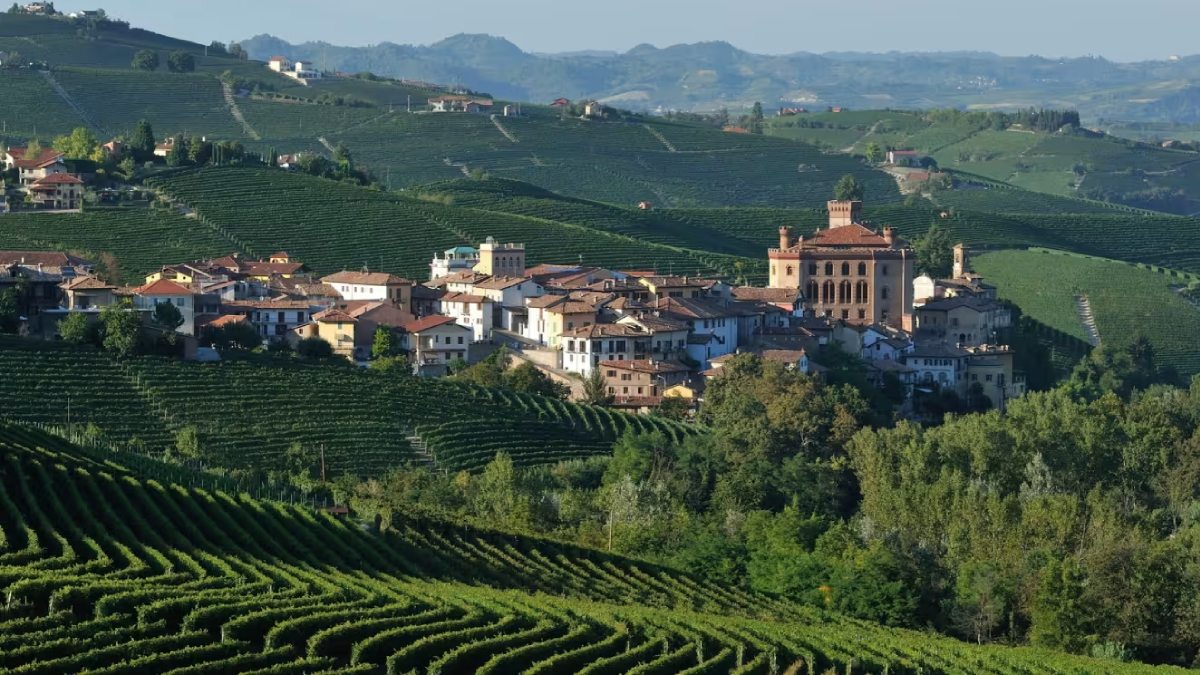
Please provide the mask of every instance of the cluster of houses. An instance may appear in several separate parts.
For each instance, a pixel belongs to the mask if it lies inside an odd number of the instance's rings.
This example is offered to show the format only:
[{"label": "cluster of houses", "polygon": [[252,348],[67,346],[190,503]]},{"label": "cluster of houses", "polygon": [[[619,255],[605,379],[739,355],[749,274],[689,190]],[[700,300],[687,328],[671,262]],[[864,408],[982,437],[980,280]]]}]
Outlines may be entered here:
[{"label": "cluster of houses", "polygon": [[263,343],[319,338],[329,343],[334,353],[359,363],[368,361],[376,333],[383,328],[408,356],[416,375],[443,376],[455,361],[477,362],[504,344],[515,362],[529,362],[582,397],[585,379],[601,375],[616,407],[651,410],[670,395],[699,400],[707,383],[738,353],[752,353],[816,377],[828,370],[818,361],[822,348],[832,344],[862,359],[872,382],[902,386],[905,392],[944,390],[986,396],[996,408],[1024,393],[1024,377],[1014,367],[1014,352],[996,340],[1011,323],[1011,312],[996,299],[995,289],[968,270],[966,249],[957,246],[952,279],[913,278],[912,252],[892,231],[876,232],[861,222],[859,202],[830,202],[830,227],[794,241],[784,228],[779,249],[770,249],[770,287],[733,286],[719,279],[564,264],[527,265],[524,244],[488,240],[477,246],[457,246],[432,256],[429,279],[421,283],[382,271],[343,271],[317,278],[285,251],[257,261],[238,254],[164,266],[135,287],[118,286],[96,276],[91,263],[63,253],[0,252],[0,285],[26,283],[31,301],[24,332],[53,340],[58,322],[70,312],[98,313],[102,308],[129,298],[134,310],[149,315],[161,302],[174,305],[184,320],[176,331],[197,337],[197,353],[211,358],[213,350],[204,348],[209,331],[240,322],[252,327]]},{"label": "cluster of houses", "polygon": [[293,61],[283,56],[273,56],[267,62],[267,67],[273,71],[279,73],[307,86],[310,81],[321,79],[322,75],[312,62],[301,60]]},{"label": "cluster of houses", "polygon": [[[11,195],[26,201],[36,208],[67,211],[82,209],[85,179],[79,174],[70,172],[63,154],[51,148],[36,149],[32,154],[27,147],[9,147],[2,155],[4,172],[15,172],[15,183],[11,188]],[[7,208],[8,199],[0,200],[0,209]]]}]

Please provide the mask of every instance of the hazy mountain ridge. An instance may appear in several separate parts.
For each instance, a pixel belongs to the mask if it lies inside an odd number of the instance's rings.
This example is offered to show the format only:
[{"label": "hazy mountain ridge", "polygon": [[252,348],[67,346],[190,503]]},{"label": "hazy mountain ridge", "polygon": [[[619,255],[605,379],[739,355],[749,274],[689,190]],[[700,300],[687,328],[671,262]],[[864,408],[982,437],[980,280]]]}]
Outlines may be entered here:
[{"label": "hazy mountain ridge", "polygon": [[786,105],[913,108],[935,106],[1015,107],[1019,105],[1076,106],[1087,116],[1157,121],[1170,108],[1173,121],[1200,121],[1200,108],[1186,95],[1163,106],[1155,104],[1200,82],[1200,55],[1175,60],[1120,63],[1097,57],[1051,58],[1037,56],[1009,57],[983,52],[842,52],[819,54],[800,51],[784,55],[760,55],[718,41],[657,47],[643,43],[623,53],[587,51],[558,54],[530,54],[504,38],[479,34],[459,34],[429,45],[401,45],[387,42],[364,47],[346,47],[320,42],[293,44],[269,35],[259,35],[242,42],[255,59],[278,54],[312,60],[327,70],[370,71],[389,76],[460,84],[511,99],[546,101],[559,97],[617,97],[625,107],[701,110],[744,106],[758,99],[769,106]]}]

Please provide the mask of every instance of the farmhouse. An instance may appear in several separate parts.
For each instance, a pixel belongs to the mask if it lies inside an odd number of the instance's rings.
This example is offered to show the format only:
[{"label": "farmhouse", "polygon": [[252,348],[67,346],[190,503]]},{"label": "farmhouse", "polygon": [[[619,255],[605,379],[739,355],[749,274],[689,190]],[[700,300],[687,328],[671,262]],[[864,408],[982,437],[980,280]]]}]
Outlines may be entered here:
[{"label": "farmhouse", "polygon": [[191,335],[195,334],[195,305],[193,291],[189,288],[168,280],[164,279],[136,288],[133,292],[132,300],[135,307],[142,310],[153,311],[158,304],[173,304],[183,318],[183,322],[176,330],[181,333]]},{"label": "farmhouse", "polygon": [[491,111],[494,104],[491,99],[459,95],[445,95],[429,98],[428,102],[432,112],[486,113]]},{"label": "farmhouse", "polygon": [[329,286],[345,300],[388,300],[408,310],[411,304],[413,281],[387,273],[377,272],[363,272],[342,271],[322,278],[320,282]]},{"label": "farmhouse", "polygon": [[63,154],[50,148],[44,148],[35,156],[28,156],[27,147],[13,147],[6,150],[4,156],[4,166],[6,171],[16,168],[18,172],[18,180],[22,185],[27,186],[50,175],[58,173],[66,173],[67,169],[63,159]]},{"label": "farmhouse", "polygon": [[605,379],[607,392],[614,397],[614,404],[618,406],[651,407],[659,404],[664,393],[667,389],[689,382],[691,370],[680,362],[644,359],[627,361],[608,361],[602,364],[601,369]]},{"label": "farmhouse", "polygon": [[781,226],[779,247],[768,250],[770,288],[799,289],[804,293],[806,309],[826,317],[861,324],[883,323],[911,330],[914,253],[890,226],[879,232],[865,226],[861,219],[862,201],[834,201],[828,202],[829,226],[808,238],[791,239],[789,228]]},{"label": "farmhouse", "polygon": [[28,189],[33,201],[37,205],[47,209],[70,210],[77,210],[82,207],[83,197],[83,181],[74,175],[66,173],[52,173],[33,182]]}]

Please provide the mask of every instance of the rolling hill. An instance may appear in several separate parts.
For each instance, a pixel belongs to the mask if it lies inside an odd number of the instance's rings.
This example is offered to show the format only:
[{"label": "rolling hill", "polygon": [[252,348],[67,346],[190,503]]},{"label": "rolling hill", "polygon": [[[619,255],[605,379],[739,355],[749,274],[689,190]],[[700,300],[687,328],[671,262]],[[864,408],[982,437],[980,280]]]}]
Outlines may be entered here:
[{"label": "rolling hill", "polygon": [[[912,149],[931,155],[942,169],[956,171],[972,190],[994,182],[1056,196],[1082,198],[1181,214],[1200,214],[1200,154],[1084,131],[1072,133],[1045,133],[1012,128],[997,130],[982,118],[942,112],[928,114],[893,111],[852,111],[844,113],[821,113],[772,119],[767,129],[770,134],[820,145],[830,150],[861,155],[872,142],[883,148]],[[995,210],[1010,211],[1033,210],[1015,200],[1009,204],[995,204]],[[1095,207],[1079,201],[1076,207],[1065,206],[1055,210],[1090,211]],[[981,184],[969,184],[978,177]],[[1016,198],[1020,193],[1006,193]]]},{"label": "rolling hill", "polygon": [[121,453],[83,449],[39,431],[0,422],[0,585],[7,599],[0,613],[0,667],[17,672],[189,673],[442,672],[720,672],[753,673],[790,672],[1065,673],[1102,670],[1116,674],[1161,672],[1148,666],[1074,657],[1026,648],[978,647],[910,631],[892,630],[713,583],[653,565],[574,546],[397,515],[382,535],[310,508],[183,484],[220,482],[141,460],[127,465]]}]

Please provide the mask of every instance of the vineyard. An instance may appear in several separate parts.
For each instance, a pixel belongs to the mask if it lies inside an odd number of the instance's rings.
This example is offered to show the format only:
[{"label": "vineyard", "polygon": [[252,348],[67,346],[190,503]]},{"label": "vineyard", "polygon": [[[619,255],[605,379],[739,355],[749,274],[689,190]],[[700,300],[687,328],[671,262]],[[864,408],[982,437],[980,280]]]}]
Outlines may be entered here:
[{"label": "vineyard", "polygon": [[5,131],[0,136],[0,144],[7,140],[2,136],[11,136],[15,138],[38,137],[49,140],[55,135],[67,132],[83,123],[76,113],[65,104],[54,92],[44,77],[36,72],[0,69],[0,88],[4,93],[3,104],[0,108],[0,124]]},{"label": "vineyard", "polygon": [[308,508],[151,479],[110,458],[77,449],[58,438],[24,428],[0,424],[0,583],[5,599],[0,611],[0,668],[13,673],[371,673],[431,672],[536,673],[882,673],[1150,673],[1160,669],[1020,648],[978,647],[913,632],[891,630],[709,582],[660,567],[565,544],[395,516],[383,535]]},{"label": "vineyard", "polygon": [[100,262],[103,254],[109,254],[115,259],[116,269],[110,267],[104,271],[113,282],[138,283],[149,273],[167,264],[224,255],[238,248],[233,242],[209,228],[197,226],[197,222],[164,209],[128,208],[90,209],[83,213],[63,214],[16,213],[4,215],[0,224],[0,250],[54,250],[73,251],[87,259]]},{"label": "vineyard", "polygon": [[[714,253],[659,244],[574,223],[442,204],[273,170],[219,168],[177,173],[151,181],[157,188],[195,208],[204,223],[248,252],[263,254],[284,247],[321,274],[366,265],[419,279],[426,278],[432,253],[465,243],[474,244],[494,235],[498,240],[525,242],[529,263],[578,263],[619,268],[657,269],[692,274],[729,274],[739,259]],[[756,259],[746,264],[762,266]]]},{"label": "vineyard", "polygon": [[1200,373],[1200,360],[1193,337],[1200,334],[1200,310],[1179,295],[1176,289],[1187,285],[1196,276],[1109,260],[1047,251],[999,251],[976,257],[974,266],[989,282],[998,286],[1000,296],[1018,304],[1025,314],[1044,324],[1083,339],[1087,337],[1079,320],[1075,297],[1083,295],[1088,297],[1102,342],[1125,343],[1143,334],[1154,345],[1160,364],[1174,366],[1184,377]]},{"label": "vineyard", "polygon": [[184,427],[195,427],[208,462],[226,468],[263,471],[285,468],[288,448],[294,443],[323,454],[330,474],[381,475],[390,469],[427,459],[416,454],[407,437],[415,433],[427,446],[435,467],[451,471],[479,469],[503,450],[520,466],[609,454],[612,443],[626,431],[661,431],[676,439],[692,432],[691,428],[659,418],[630,415],[594,407],[501,390],[490,390],[448,381],[395,377],[351,368],[235,362],[200,365],[150,357],[120,363],[95,350],[11,338],[0,341],[0,380],[4,381],[7,404],[2,415],[10,419],[49,424],[95,425],[102,437],[133,450],[156,453],[173,444],[173,433]]}]

